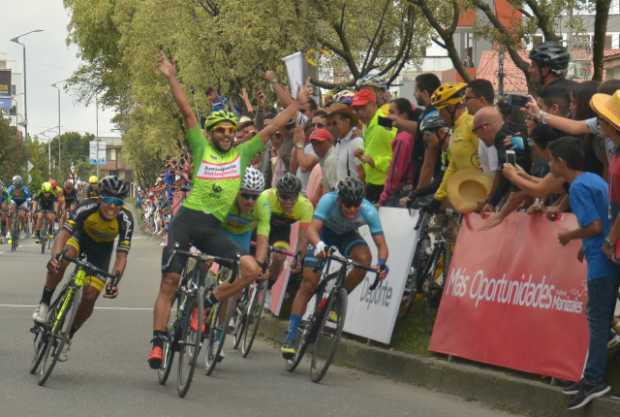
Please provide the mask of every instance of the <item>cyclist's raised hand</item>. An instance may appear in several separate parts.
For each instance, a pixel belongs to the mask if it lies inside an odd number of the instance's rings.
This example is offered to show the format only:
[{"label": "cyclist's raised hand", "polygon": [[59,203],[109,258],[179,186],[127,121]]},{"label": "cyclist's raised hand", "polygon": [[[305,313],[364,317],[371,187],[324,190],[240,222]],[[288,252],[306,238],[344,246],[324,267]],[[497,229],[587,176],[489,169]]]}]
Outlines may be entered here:
[{"label": "cyclist's raised hand", "polygon": [[163,50],[160,50],[160,55],[158,67],[159,71],[167,78],[172,78],[176,76],[176,66],[172,63]]}]

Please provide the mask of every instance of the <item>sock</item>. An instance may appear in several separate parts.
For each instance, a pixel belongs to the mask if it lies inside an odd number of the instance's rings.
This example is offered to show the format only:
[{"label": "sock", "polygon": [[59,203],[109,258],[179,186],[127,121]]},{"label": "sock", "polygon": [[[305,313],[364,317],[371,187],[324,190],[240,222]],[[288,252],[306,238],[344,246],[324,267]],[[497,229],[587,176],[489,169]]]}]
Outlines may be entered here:
[{"label": "sock", "polygon": [[154,330],[153,333],[153,338],[152,343],[155,348],[155,346],[162,347],[163,345],[163,339],[166,337],[167,333],[163,331]]},{"label": "sock", "polygon": [[46,287],[44,287],[42,294],[42,296],[40,302],[49,306],[52,297],[54,292],[54,289]]},{"label": "sock", "polygon": [[291,314],[289,323],[289,327],[286,340],[287,343],[293,343],[297,336],[297,334],[298,328],[302,318],[301,315],[293,314]]}]

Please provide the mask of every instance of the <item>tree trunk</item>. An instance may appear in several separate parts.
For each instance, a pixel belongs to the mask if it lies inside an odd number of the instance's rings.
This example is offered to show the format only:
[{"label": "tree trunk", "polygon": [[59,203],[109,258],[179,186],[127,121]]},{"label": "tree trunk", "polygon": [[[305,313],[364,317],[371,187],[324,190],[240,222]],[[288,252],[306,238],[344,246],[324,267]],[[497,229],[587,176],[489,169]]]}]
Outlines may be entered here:
[{"label": "tree trunk", "polygon": [[603,66],[606,32],[611,0],[596,0],[596,12],[594,33],[593,46],[593,75],[592,79],[600,81],[603,79]]}]

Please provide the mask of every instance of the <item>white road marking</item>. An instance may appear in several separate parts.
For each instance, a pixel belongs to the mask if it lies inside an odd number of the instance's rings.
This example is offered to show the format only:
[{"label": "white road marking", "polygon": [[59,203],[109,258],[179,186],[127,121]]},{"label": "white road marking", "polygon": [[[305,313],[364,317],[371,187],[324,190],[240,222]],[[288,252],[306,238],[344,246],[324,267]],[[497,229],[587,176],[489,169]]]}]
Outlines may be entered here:
[{"label": "white road marking", "polygon": [[[106,307],[100,306],[102,307],[95,307],[95,310],[121,311],[153,311],[152,307],[125,307],[121,306],[117,307]],[[28,309],[37,307],[35,305],[19,304],[0,304],[0,308],[12,308],[17,309],[24,308],[28,308]]]}]

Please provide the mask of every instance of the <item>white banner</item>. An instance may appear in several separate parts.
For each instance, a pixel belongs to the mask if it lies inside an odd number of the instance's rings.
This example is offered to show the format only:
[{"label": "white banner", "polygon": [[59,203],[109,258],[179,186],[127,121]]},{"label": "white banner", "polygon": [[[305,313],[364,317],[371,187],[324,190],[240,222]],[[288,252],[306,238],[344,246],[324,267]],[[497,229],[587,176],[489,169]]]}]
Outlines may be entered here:
[{"label": "white banner", "polygon": [[305,81],[304,74],[304,56],[301,52],[297,52],[283,58],[282,58],[286,65],[289,84],[290,91],[293,98],[297,98],[298,93],[299,89],[303,87]]},{"label": "white banner", "polygon": [[[418,232],[414,229],[418,218],[418,210],[410,213],[408,209],[398,208],[381,207],[379,213],[389,251],[389,256],[387,264],[390,270],[388,276],[384,282],[373,291],[368,290],[374,281],[374,274],[368,274],[363,282],[349,295],[346,321],[344,327],[345,332],[377,341],[386,344],[390,343],[395,324],[418,238]],[[376,248],[367,227],[362,227],[359,232],[369,244],[373,257],[373,264],[376,264],[377,257]]]},{"label": "white banner", "polygon": [[[89,160],[90,164],[97,165],[102,165],[106,163],[106,143],[99,141],[89,141]],[[99,146],[97,150],[97,145]]]}]

